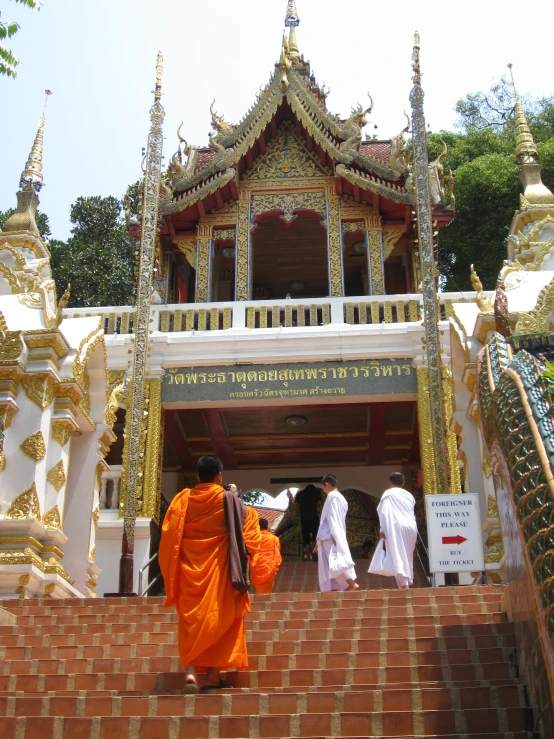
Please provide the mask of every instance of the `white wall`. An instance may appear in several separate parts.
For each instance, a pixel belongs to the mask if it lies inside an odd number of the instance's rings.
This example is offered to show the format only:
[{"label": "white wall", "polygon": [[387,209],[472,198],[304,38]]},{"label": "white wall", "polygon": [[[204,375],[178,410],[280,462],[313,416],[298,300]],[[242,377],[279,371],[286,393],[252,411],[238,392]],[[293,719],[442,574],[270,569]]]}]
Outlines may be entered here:
[{"label": "white wall", "polygon": [[[119,568],[123,531],[123,520],[115,517],[108,518],[105,514],[112,514],[112,511],[102,511],[96,536],[96,547],[95,560],[97,565],[101,568],[96,589],[97,595],[102,596],[106,593],[117,593],[119,589]],[[136,520],[135,534],[133,587],[133,592],[137,593],[139,569],[148,561],[150,548],[150,518],[140,518]],[[143,583],[147,584],[148,579],[146,571]]]},{"label": "white wall", "polygon": [[[343,467],[335,468],[331,467],[312,467],[302,468],[255,470],[236,470],[224,471],[224,484],[234,482],[242,492],[248,492],[254,490],[261,490],[274,497],[287,488],[287,484],[280,483],[270,484],[270,478],[287,478],[291,479],[311,477],[320,480],[327,473],[334,474],[338,479],[340,489],[353,487],[379,498],[389,484],[388,480],[389,476],[396,468],[392,466],[352,467]],[[165,498],[170,501],[174,494],[179,491],[179,474],[175,472],[164,472],[162,482],[162,490]],[[291,482],[290,487],[304,487],[304,483]]]}]

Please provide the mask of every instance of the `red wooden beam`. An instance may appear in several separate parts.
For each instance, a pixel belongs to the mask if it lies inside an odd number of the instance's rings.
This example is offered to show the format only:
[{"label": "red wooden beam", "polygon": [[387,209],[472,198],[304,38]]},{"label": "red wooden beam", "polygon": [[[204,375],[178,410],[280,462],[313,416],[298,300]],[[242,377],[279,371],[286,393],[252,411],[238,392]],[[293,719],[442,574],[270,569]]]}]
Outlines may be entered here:
[{"label": "red wooden beam", "polygon": [[197,204],[198,211],[200,218],[205,218],[206,214],[205,208],[204,207],[203,202],[199,201]]},{"label": "red wooden beam", "polygon": [[191,454],[183,431],[178,420],[178,412],[169,410],[165,416],[165,438],[170,445],[174,454],[178,460],[180,465],[183,470],[194,470],[196,466],[195,461]]},{"label": "red wooden beam", "polygon": [[262,131],[261,135],[260,133],[259,141],[260,153],[264,155],[266,148],[265,135],[265,131]]},{"label": "red wooden beam", "polygon": [[309,151],[313,151],[314,147],[313,137],[307,132],[306,131],[306,135],[307,147]]},{"label": "red wooden beam", "polygon": [[236,469],[236,464],[232,448],[227,437],[220,414],[219,410],[204,410],[203,414],[217,455],[221,461],[225,470],[231,470]]},{"label": "red wooden beam", "polygon": [[302,127],[300,122],[297,118],[295,122],[296,132],[297,135],[300,139],[302,136]]},{"label": "red wooden beam", "polygon": [[273,115],[270,124],[272,136],[275,138],[277,135],[277,130],[276,119],[275,115]]},{"label": "red wooden beam", "polygon": [[336,194],[340,196],[341,195],[343,194],[343,183],[342,178],[340,175],[336,174],[334,179],[335,183],[335,190]]},{"label": "red wooden beam", "polygon": [[249,149],[246,153],[246,160],[248,168],[251,169],[253,165],[253,158],[252,151]]},{"label": "red wooden beam", "polygon": [[377,193],[373,193],[373,206],[376,211],[379,212],[380,200],[380,195]]},{"label": "red wooden beam", "polygon": [[353,192],[355,201],[359,203],[361,201],[360,192],[360,188],[358,185],[354,185],[353,188]]},{"label": "red wooden beam", "polygon": [[412,218],[412,207],[408,205],[405,206],[404,215],[404,220],[407,227],[411,224]]},{"label": "red wooden beam", "polygon": [[220,190],[215,191],[215,197],[218,209],[222,208],[224,204],[222,195]]}]

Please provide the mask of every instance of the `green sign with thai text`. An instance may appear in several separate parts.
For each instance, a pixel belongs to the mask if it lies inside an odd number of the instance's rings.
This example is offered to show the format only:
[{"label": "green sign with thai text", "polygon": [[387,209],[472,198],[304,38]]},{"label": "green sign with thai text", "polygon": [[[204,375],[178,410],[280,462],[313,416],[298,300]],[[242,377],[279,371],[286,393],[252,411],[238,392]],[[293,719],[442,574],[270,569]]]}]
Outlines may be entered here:
[{"label": "green sign with thai text", "polygon": [[167,370],[163,380],[162,401],[168,403],[182,402],[311,398],[320,397],[408,394],[417,393],[416,373],[410,359],[382,360],[308,363],[288,363],[276,365],[205,366],[199,367],[174,368]]}]

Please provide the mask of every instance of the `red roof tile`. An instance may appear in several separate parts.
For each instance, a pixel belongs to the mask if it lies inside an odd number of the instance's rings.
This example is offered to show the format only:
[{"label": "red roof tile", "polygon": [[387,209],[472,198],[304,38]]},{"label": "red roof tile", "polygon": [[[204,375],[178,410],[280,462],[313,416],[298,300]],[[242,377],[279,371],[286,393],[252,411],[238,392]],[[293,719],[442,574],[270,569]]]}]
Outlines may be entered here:
[{"label": "red roof tile", "polygon": [[258,506],[252,506],[258,514],[259,518],[265,518],[268,522],[270,532],[274,532],[280,523],[285,513],[285,511],[277,509],[267,508],[262,507]]},{"label": "red roof tile", "polygon": [[389,160],[391,153],[391,146],[390,142],[373,142],[362,142],[360,149],[362,155],[370,157],[386,164]]},{"label": "red roof tile", "polygon": [[202,169],[208,165],[213,159],[215,155],[215,152],[211,150],[199,150],[198,155],[196,166],[197,171]]}]

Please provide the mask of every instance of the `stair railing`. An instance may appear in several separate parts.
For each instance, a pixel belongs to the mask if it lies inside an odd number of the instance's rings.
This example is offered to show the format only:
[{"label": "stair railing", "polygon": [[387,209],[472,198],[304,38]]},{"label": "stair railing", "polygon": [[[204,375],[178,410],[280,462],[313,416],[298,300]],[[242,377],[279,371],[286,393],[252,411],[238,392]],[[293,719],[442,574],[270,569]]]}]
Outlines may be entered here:
[{"label": "stair railing", "polygon": [[142,596],[146,595],[156,582],[157,583],[161,578],[161,574],[159,574],[149,583],[147,587],[143,590],[143,577],[144,573],[150,566],[158,557],[157,551],[148,561],[145,565],[139,569],[138,580],[138,595]]},{"label": "stair railing", "polygon": [[418,540],[416,544],[416,552],[420,563],[430,587],[435,587],[435,576],[430,571],[430,563],[428,550],[418,530]]}]

